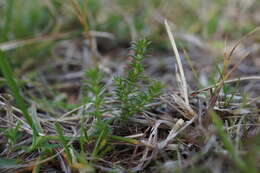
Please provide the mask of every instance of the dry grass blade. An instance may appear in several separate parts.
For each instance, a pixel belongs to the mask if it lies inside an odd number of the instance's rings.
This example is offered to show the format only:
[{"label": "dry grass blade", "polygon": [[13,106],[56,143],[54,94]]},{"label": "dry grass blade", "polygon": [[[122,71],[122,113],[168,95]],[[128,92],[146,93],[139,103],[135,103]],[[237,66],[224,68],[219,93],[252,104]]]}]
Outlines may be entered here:
[{"label": "dry grass blade", "polygon": [[[224,81],[223,80],[224,84],[228,84],[240,81],[253,80],[260,80],[260,76],[247,76],[249,77],[244,77],[232,79]],[[191,93],[192,96],[195,96],[200,93],[204,91],[206,91],[210,89],[214,88],[220,85],[221,85],[222,81],[220,82],[216,83],[218,84],[212,85],[207,87],[196,91]]]},{"label": "dry grass blade", "polygon": [[188,106],[189,105],[188,92],[186,79],[184,73],[183,67],[181,61],[181,60],[176,44],[172,33],[169,25],[167,21],[167,20],[164,21],[166,28],[167,32],[172,46],[173,50],[174,51],[177,62],[178,68],[180,75],[181,87],[180,89],[183,96],[185,100],[185,102]]},{"label": "dry grass blade", "polygon": [[175,125],[173,127],[169,133],[169,134],[166,139],[161,142],[158,144],[158,148],[161,149],[165,148],[167,145],[168,144],[175,138],[173,137],[176,137],[178,133],[176,132],[184,125],[184,121],[183,119],[179,119]]},{"label": "dry grass blade", "polygon": [[[23,40],[18,40],[5,42],[0,44],[0,50],[3,51],[7,51],[15,49],[19,47],[20,47],[37,43],[47,41],[61,39],[63,39],[77,32],[75,31],[68,31],[70,32],[61,33],[57,33],[49,35],[45,35],[33,38],[31,38]],[[91,36],[94,37],[99,37],[103,38],[114,39],[114,38],[113,34],[106,32],[102,32],[91,30],[90,33]]]},{"label": "dry grass blade", "polygon": [[68,32],[64,33],[56,33],[51,35],[39,36],[41,37],[32,38],[24,40],[19,40],[13,41],[2,43],[0,45],[0,50],[5,51],[11,50],[17,48],[17,47],[21,47],[27,45],[33,44],[39,42],[43,42],[43,41],[59,39],[59,38],[66,37],[70,34],[71,34],[71,32]]},{"label": "dry grass blade", "polygon": [[[210,100],[208,108],[208,110],[212,109],[215,105],[217,101],[219,94],[221,90],[224,86],[225,82],[223,81],[226,81],[231,75],[238,67],[243,60],[247,57],[249,53],[248,53],[243,57],[241,58],[239,62],[235,64],[233,68],[229,71],[228,70],[228,73],[226,69],[223,69],[224,75],[223,79],[221,80],[219,85],[216,89],[214,94]],[[228,59],[231,57],[226,57],[226,59]],[[224,59],[224,63],[225,65],[225,61]],[[228,65],[227,63],[226,66]]]},{"label": "dry grass blade", "polygon": [[192,108],[184,102],[184,101],[181,97],[174,93],[173,92],[170,96],[170,99],[174,101],[172,104],[170,101],[165,100],[172,108],[176,110],[184,117],[188,119],[192,119],[192,118],[197,115],[196,114]]},{"label": "dry grass blade", "polygon": [[230,59],[235,50],[242,42],[243,41],[256,32],[260,30],[260,26],[257,27],[247,34],[237,41],[237,42],[233,47],[227,56],[228,56],[229,60]]},{"label": "dry grass blade", "polygon": [[208,110],[212,109],[216,103],[220,92],[224,85],[226,80],[229,79],[229,78],[233,72],[237,69],[240,64],[249,54],[250,53],[248,53],[240,59],[230,71],[228,71],[228,66],[232,57],[232,55],[236,49],[242,42],[243,41],[254,33],[258,31],[260,28],[260,27],[258,27],[253,30],[254,31],[249,32],[249,33],[239,40],[237,42],[227,54],[225,51],[224,55],[224,59],[222,73],[223,79],[220,79],[220,83],[216,89],[213,96],[211,97],[210,102],[208,108]]},{"label": "dry grass blade", "polygon": [[[185,118],[189,119],[193,118],[196,114],[191,107],[189,103],[188,91],[186,79],[184,73],[183,67],[182,65],[180,56],[177,48],[176,45],[173,35],[171,31],[168,23],[166,19],[165,21],[165,24],[168,35],[175,54],[176,59],[177,63],[176,72],[176,79],[178,83],[178,87],[180,91],[182,98],[177,95],[173,95],[173,99],[177,105],[178,106],[174,106],[176,110],[178,110]],[[184,101],[183,99],[184,97]]]},{"label": "dry grass blade", "polygon": [[[75,11],[76,15],[84,30],[84,34],[85,38],[89,41],[89,47],[92,53],[92,59],[95,66],[99,65],[98,64],[98,59],[97,59],[99,54],[98,53],[96,42],[95,38],[94,38],[91,36],[88,21],[88,12],[85,7],[85,11],[84,9],[83,11],[79,4],[76,0],[69,0],[72,6]],[[87,6],[86,0],[84,3],[84,7],[85,6]]]}]

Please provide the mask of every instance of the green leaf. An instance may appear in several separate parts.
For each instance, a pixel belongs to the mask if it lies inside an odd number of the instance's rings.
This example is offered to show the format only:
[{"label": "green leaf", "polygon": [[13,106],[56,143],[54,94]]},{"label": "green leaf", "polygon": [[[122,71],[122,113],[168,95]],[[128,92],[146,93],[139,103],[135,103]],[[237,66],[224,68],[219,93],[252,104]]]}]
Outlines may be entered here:
[{"label": "green leaf", "polygon": [[234,146],[230,138],[226,133],[224,129],[224,126],[221,120],[215,112],[211,112],[211,117],[214,124],[216,128],[216,130],[220,139],[223,143],[224,147],[228,152],[231,158],[239,169],[243,172],[246,173],[250,170],[248,167],[238,154],[234,147]]},{"label": "green leaf", "polygon": [[0,158],[0,169],[5,169],[13,167],[17,165],[17,161],[13,159],[10,159]]},{"label": "green leaf", "polygon": [[24,117],[31,128],[32,128],[34,136],[38,136],[38,133],[36,128],[34,124],[33,123],[32,119],[27,110],[27,107],[21,95],[13,76],[11,68],[8,63],[3,52],[1,50],[0,53],[0,67],[7,84],[11,90],[14,97],[16,101],[17,105],[21,110],[23,114]]}]

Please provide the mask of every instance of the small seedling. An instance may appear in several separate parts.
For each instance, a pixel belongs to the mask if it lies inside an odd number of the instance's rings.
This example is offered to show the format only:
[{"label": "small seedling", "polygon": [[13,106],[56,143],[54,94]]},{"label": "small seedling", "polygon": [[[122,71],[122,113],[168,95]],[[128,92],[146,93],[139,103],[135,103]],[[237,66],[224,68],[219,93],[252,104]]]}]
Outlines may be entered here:
[{"label": "small seedling", "polygon": [[10,140],[11,146],[15,145],[17,141],[19,138],[20,136],[21,138],[21,134],[19,134],[19,131],[20,125],[18,122],[17,124],[14,128],[10,128],[6,130],[4,134],[5,134],[6,137]]},{"label": "small seedling", "polygon": [[144,109],[146,104],[150,103],[154,98],[160,94],[162,87],[161,83],[152,80],[147,77],[144,73],[144,68],[142,62],[146,57],[147,50],[150,43],[148,40],[144,39],[133,43],[131,48],[135,53],[131,56],[132,60],[129,64],[129,69],[127,69],[127,77],[114,77],[115,93],[115,98],[119,104],[118,105],[119,109],[121,110],[120,119],[125,120]]}]

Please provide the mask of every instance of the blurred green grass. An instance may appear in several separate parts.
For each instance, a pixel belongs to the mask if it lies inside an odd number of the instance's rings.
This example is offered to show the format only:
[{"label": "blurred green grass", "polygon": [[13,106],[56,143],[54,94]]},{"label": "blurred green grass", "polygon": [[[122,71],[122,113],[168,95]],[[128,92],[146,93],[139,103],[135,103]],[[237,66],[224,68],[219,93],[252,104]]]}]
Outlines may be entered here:
[{"label": "blurred green grass", "polygon": [[[200,0],[191,1],[185,0],[181,1],[163,0],[158,0],[142,1],[134,0],[130,1],[114,0],[88,0],[86,4],[84,0],[78,0],[81,7],[89,12],[88,18],[90,29],[94,30],[110,32],[116,35],[117,39],[123,39],[132,40],[131,35],[135,37],[143,36],[148,36],[162,43],[165,37],[162,17],[174,23],[175,31],[196,34],[205,39],[224,39],[223,36],[226,36],[237,39],[247,32],[255,28],[257,24],[257,20],[255,16],[260,3],[253,0],[247,3],[241,0],[235,1],[212,0],[214,1]],[[0,2],[1,10],[0,15],[5,17],[0,22],[1,42],[15,40],[27,39],[42,35],[73,30],[82,30],[68,1],[64,0],[4,0]]]}]

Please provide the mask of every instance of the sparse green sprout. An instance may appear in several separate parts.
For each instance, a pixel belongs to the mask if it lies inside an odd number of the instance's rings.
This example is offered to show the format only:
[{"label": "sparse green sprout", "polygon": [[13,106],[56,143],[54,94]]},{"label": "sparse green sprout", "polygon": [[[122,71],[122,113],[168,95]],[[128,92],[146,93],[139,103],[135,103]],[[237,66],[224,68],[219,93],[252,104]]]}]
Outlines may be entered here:
[{"label": "sparse green sprout", "polygon": [[[236,85],[234,87],[229,84],[224,83],[223,86],[222,90],[223,92],[223,101],[224,103],[220,105],[218,105],[219,107],[228,108],[234,97],[239,90],[240,85],[240,81],[239,79],[236,83]],[[214,82],[215,84],[219,82],[224,79],[225,74],[223,74],[223,69],[221,69],[217,64],[216,69],[217,73],[220,77],[220,79],[219,80]]]},{"label": "sparse green sprout", "polygon": [[66,154],[67,154],[68,159],[71,163],[72,159],[72,156],[70,150],[71,147],[68,140],[66,138],[63,132],[63,130],[62,126],[58,123],[56,123],[55,126],[55,128],[58,134],[59,140],[63,146]]},{"label": "sparse green sprout", "polygon": [[100,119],[101,113],[102,113],[101,108],[102,104],[104,104],[104,94],[103,89],[104,91],[104,86],[102,83],[103,73],[97,68],[94,69],[88,70],[86,73],[87,80],[84,81],[85,88],[85,92],[88,103],[89,102],[93,103],[95,109],[92,113],[91,111],[91,115],[98,119]]},{"label": "sparse green sprout", "polygon": [[[94,158],[98,156],[99,153],[104,146],[103,145],[106,140],[108,133],[109,133],[108,124],[105,120],[102,119],[102,114],[106,112],[107,111],[102,108],[105,103],[104,102],[104,98],[105,96],[103,90],[104,92],[104,86],[102,83],[103,75],[101,71],[97,68],[87,71],[86,74],[87,80],[84,81],[85,85],[85,89],[87,96],[87,101],[92,104],[93,104],[94,109],[90,112],[88,112],[89,115],[94,117],[95,119],[95,124],[93,128],[96,130],[91,134],[85,134],[87,129],[85,129],[84,124],[85,117],[82,118],[81,123],[81,130],[82,136],[90,135],[90,137],[94,137],[97,138],[97,139],[92,155]],[[83,145],[85,145],[81,142],[81,147],[83,151]],[[80,142],[85,140],[81,139]]]},{"label": "sparse green sprout", "polygon": [[248,170],[251,170],[246,164],[242,158],[240,157],[238,152],[236,151],[231,139],[230,138],[226,132],[225,133],[224,125],[221,120],[215,112],[211,112],[211,117],[217,133],[220,140],[222,141],[223,145],[223,146],[227,151],[229,155],[236,165],[241,171],[242,172],[252,172]]},{"label": "sparse green sprout", "polygon": [[89,93],[91,93],[96,96],[100,93],[103,87],[102,82],[101,84],[103,76],[103,75],[101,71],[97,68],[93,69],[91,69],[87,71],[86,71],[85,75],[87,78],[88,79],[84,81],[85,86]]},{"label": "sparse green sprout", "polygon": [[18,122],[17,125],[15,127],[7,129],[4,134],[5,134],[6,137],[10,140],[11,146],[15,145],[18,139],[21,135],[19,135],[19,131],[20,125]]},{"label": "sparse green sprout", "polygon": [[120,119],[127,120],[131,116],[139,112],[144,109],[146,104],[150,103],[154,98],[160,94],[162,86],[159,82],[151,81],[144,73],[144,68],[142,62],[146,57],[147,50],[150,43],[148,40],[144,39],[133,43],[131,48],[135,53],[131,56],[132,60],[129,64],[129,69],[127,69],[128,72],[126,77],[114,77],[115,93],[115,98],[119,104],[118,106],[121,110]]},{"label": "sparse green sprout", "polygon": [[[95,122],[95,128],[98,133],[99,133],[105,129],[107,129],[106,124],[102,119],[102,114],[106,112],[107,111],[103,109],[104,102],[104,98],[105,96],[103,90],[104,92],[104,86],[102,83],[103,73],[97,68],[87,71],[86,74],[87,80],[84,81],[86,89],[85,87],[85,90],[88,98],[88,102],[92,104],[93,104],[94,109],[90,112],[86,113],[91,116],[92,116],[96,119]],[[82,123],[84,123],[84,118],[81,120],[83,120]],[[96,134],[96,133],[97,132],[93,133]]]}]

